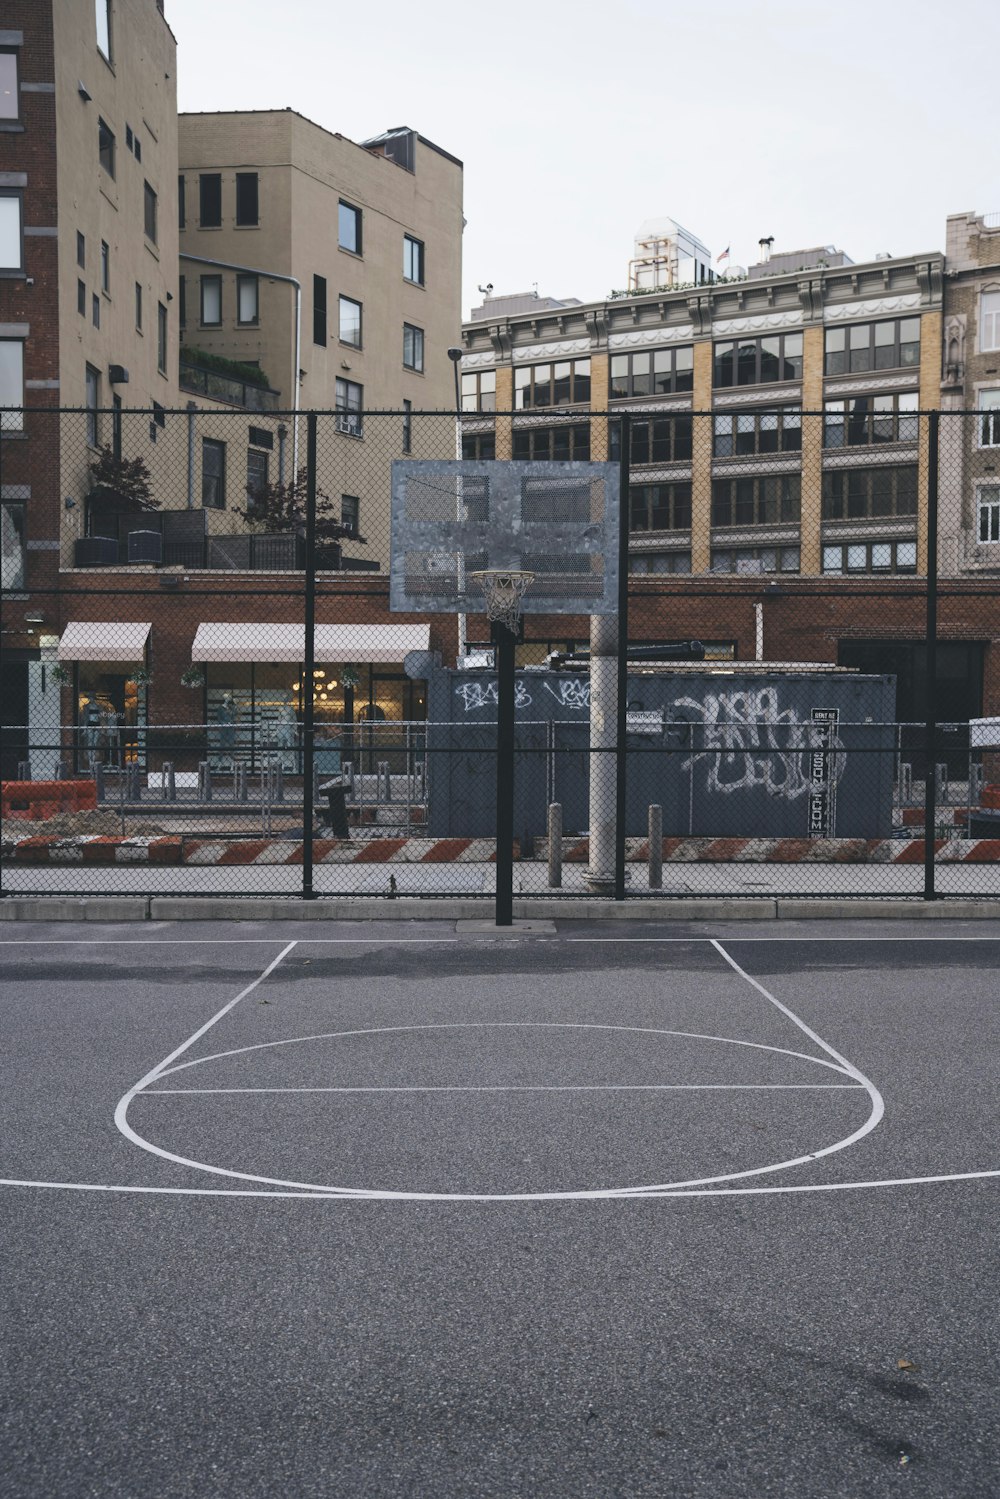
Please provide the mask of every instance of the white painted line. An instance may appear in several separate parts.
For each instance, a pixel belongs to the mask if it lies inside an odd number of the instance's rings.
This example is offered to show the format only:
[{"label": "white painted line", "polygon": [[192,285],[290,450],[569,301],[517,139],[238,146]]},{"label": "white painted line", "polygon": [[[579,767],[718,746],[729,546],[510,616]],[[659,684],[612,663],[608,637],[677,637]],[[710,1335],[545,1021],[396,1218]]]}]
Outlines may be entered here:
[{"label": "white painted line", "polygon": [[[955,935],[931,936],[915,934],[911,936],[756,936],[735,935],[722,939],[731,943],[781,943],[786,944],[835,943],[872,944],[905,943],[946,944],[967,943],[994,944],[1000,941],[999,937]],[[272,945],[281,938],[220,937],[211,939],[197,939],[166,937],[151,937],[138,939],[105,939],[0,938],[0,947],[56,945],[82,946],[131,945],[139,946],[170,945],[175,946]],[[328,945],[467,945],[474,939],[451,937],[406,938],[365,936],[338,938],[303,937],[295,940],[299,946]],[[667,937],[632,937],[610,934],[600,937],[560,937],[533,940],[566,945],[594,944],[651,945],[659,944],[710,945],[719,939],[702,936]],[[220,924],[229,924],[220,918]]]},{"label": "white painted line", "polygon": [[705,1091],[820,1090],[861,1090],[861,1083],[841,1084],[750,1084],[734,1085],[712,1084],[584,1085],[470,1085],[350,1087],[194,1088],[164,1089],[146,1088],[140,1096],[178,1096],[232,1094],[369,1094],[551,1092],[562,1093],[576,1092]]}]

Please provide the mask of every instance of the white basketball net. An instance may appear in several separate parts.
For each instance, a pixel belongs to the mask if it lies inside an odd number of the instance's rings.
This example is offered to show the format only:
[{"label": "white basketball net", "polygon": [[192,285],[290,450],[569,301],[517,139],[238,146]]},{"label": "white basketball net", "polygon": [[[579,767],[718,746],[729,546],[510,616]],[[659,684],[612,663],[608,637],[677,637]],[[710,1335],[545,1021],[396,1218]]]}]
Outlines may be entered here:
[{"label": "white basketball net", "polygon": [[492,622],[502,623],[513,635],[517,633],[523,597],[534,577],[534,573],[523,571],[482,571],[469,574],[482,588],[485,600],[487,617]]}]

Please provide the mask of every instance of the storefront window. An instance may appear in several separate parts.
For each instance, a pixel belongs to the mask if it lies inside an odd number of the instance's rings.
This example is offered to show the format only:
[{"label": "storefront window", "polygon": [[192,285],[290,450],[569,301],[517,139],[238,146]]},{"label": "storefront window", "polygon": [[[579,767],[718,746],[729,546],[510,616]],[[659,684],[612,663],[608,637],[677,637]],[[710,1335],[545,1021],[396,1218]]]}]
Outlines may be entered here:
[{"label": "storefront window", "polygon": [[77,669],[77,768],[85,773],[99,763],[109,770],[119,770],[126,764],[146,765],[147,687],[136,679],[137,667],[99,662],[81,662]]}]

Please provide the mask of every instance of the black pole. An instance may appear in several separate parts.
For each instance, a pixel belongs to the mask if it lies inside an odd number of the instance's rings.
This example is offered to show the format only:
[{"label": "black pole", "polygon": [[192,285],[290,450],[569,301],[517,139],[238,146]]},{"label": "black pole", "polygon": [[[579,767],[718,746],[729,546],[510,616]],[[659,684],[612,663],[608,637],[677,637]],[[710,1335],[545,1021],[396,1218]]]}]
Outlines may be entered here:
[{"label": "black pole", "polygon": [[925,760],[924,900],[931,901],[938,899],[935,887],[935,861],[937,714],[936,691],[937,665],[938,550],[939,493],[939,411],[929,412],[927,527],[927,580],[925,689],[926,693]]},{"label": "black pole", "polygon": [[617,720],[615,767],[616,771],[616,828],[614,895],[615,901],[625,901],[626,850],[626,810],[627,776],[626,741],[628,692],[627,675],[628,651],[628,575],[630,444],[631,417],[623,413],[620,418],[620,477],[618,555]]},{"label": "black pole", "polygon": [[496,780],[496,874],[495,925],[508,927],[513,925],[514,758],[515,688],[515,636],[502,624],[496,623],[492,631],[497,673],[497,757]]},{"label": "black pole", "polygon": [[[302,895],[304,899],[314,899],[313,878],[314,794],[314,684],[315,648],[316,556],[317,416],[313,410],[307,413],[305,563],[303,701],[303,862]],[[293,485],[298,477],[293,474]]]}]

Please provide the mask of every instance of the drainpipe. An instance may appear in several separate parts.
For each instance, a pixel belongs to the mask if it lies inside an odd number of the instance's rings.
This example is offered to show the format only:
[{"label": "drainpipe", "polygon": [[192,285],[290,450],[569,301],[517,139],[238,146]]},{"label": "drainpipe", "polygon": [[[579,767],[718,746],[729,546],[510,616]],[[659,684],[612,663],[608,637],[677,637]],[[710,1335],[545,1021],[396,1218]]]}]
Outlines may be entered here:
[{"label": "drainpipe", "polygon": [[292,372],[293,454],[292,467],[293,483],[298,471],[299,373],[301,353],[301,303],[302,297],[301,284],[297,278],[286,274],[197,255],[181,251],[179,259],[217,268],[230,270],[288,284],[294,288],[295,304],[294,368]]},{"label": "drainpipe", "polygon": [[278,435],[278,449],[279,483],[284,484],[285,480],[286,449],[287,429],[284,424],[279,424],[277,431]]}]

